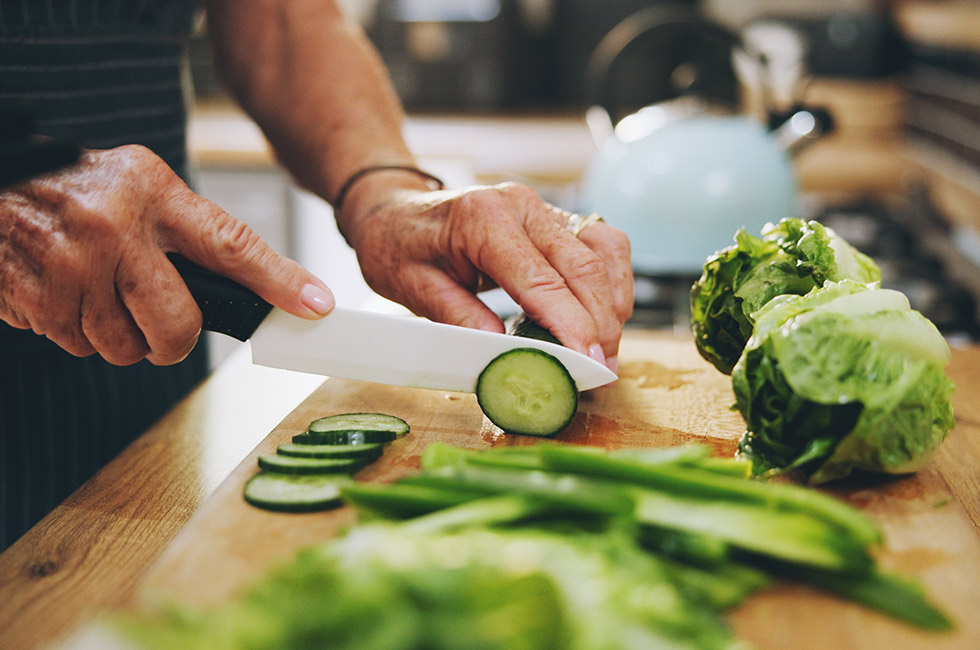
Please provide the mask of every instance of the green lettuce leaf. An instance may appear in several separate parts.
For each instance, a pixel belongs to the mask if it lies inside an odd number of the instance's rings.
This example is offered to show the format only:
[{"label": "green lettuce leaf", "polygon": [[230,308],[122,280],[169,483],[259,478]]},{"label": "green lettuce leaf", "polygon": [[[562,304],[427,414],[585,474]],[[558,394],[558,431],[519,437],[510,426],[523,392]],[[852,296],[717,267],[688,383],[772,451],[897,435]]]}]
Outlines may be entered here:
[{"label": "green lettuce leaf", "polygon": [[718,251],[706,261],[702,274],[691,290],[692,326],[697,347],[701,355],[726,374],[730,374],[752,332],[755,320],[753,314],[775,297],[786,294],[801,295],[827,282],[848,279],[863,283],[880,282],[880,271],[871,259],[855,249],[831,230],[814,221],[784,219],[775,225],[769,224],[762,232],[762,238],[752,236],[743,229],[736,232],[734,245]]},{"label": "green lettuce leaf", "polygon": [[845,477],[855,469],[874,472],[905,473],[923,469],[954,424],[951,398],[953,387],[945,373],[950,351],[943,337],[929,320],[911,308],[903,294],[850,281],[832,282],[803,296],[781,296],[758,311],[755,330],[732,374],[736,405],[749,427],[739,446],[741,453],[752,460],[755,473],[782,472],[798,468],[804,470],[814,484]]}]

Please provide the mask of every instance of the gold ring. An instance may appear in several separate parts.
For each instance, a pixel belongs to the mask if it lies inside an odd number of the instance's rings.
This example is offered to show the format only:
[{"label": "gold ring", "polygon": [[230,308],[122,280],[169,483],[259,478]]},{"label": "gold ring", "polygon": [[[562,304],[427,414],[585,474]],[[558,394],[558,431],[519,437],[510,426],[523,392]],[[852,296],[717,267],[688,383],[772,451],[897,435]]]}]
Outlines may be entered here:
[{"label": "gold ring", "polygon": [[573,214],[569,219],[566,225],[566,228],[573,236],[578,237],[582,231],[590,225],[599,222],[604,222],[603,218],[599,215],[593,212],[592,214],[585,216],[577,214]]}]

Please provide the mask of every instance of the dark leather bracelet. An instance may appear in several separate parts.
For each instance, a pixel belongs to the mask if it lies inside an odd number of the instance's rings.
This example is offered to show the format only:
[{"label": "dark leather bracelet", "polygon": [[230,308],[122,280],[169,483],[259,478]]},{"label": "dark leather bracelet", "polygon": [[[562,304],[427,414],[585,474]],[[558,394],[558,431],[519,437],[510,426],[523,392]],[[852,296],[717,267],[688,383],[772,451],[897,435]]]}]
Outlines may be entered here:
[{"label": "dark leather bracelet", "polygon": [[334,210],[335,214],[340,214],[345,198],[357,181],[368,175],[376,172],[389,171],[402,171],[409,172],[426,179],[435,185],[435,189],[444,189],[445,185],[443,181],[437,177],[429,173],[410,165],[390,164],[381,164],[363,168],[357,171],[348,178],[339,191],[333,203]]}]

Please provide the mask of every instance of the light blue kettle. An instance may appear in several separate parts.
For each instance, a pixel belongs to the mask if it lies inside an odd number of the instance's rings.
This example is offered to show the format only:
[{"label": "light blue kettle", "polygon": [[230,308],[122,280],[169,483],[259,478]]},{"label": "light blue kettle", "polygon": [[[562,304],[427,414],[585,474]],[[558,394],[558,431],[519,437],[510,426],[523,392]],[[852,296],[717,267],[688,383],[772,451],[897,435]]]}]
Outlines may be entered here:
[{"label": "light blue kettle", "polygon": [[[797,190],[791,155],[801,144],[820,135],[831,126],[827,112],[800,107],[770,119],[781,122],[773,127],[691,94],[648,106],[623,118],[614,128],[605,108],[591,106],[586,117],[594,136],[600,141],[581,182],[580,211],[597,213],[630,237],[634,270],[641,275],[698,275],[707,256],[732,243],[733,234],[742,227],[756,235],[766,223],[797,215]],[[664,22],[651,12],[650,25],[665,26]],[[642,32],[633,25],[633,38]]]}]

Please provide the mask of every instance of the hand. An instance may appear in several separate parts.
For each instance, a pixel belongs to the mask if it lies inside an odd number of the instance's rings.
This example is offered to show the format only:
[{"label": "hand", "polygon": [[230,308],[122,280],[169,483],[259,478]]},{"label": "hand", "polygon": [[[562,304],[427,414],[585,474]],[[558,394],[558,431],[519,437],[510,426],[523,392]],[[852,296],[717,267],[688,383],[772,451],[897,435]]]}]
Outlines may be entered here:
[{"label": "hand", "polygon": [[495,284],[503,288],[531,318],[552,332],[563,344],[607,363],[615,371],[622,325],[632,314],[633,284],[628,240],[622,232],[602,222],[589,225],[577,238],[565,229],[570,214],[544,202],[531,189],[514,183],[452,192],[423,192],[407,189],[389,193],[382,202],[372,202],[377,190],[366,179],[358,184],[345,204],[341,227],[356,252],[366,281],[377,292],[404,305],[416,313],[438,321],[493,331],[503,331],[501,320],[474,295],[477,291]]},{"label": "hand", "polygon": [[201,329],[201,313],[180,277],[165,255],[171,251],[244,284],[271,303],[297,316],[316,319],[333,307],[333,298],[326,286],[296,263],[278,255],[247,226],[189,190],[163,161],[145,148],[135,145],[85,153],[77,165],[58,173],[40,177],[0,193],[0,318],[13,326],[43,334],[76,357],[97,353],[113,364],[127,365],[145,358],[157,365],[177,363],[193,349]]}]

